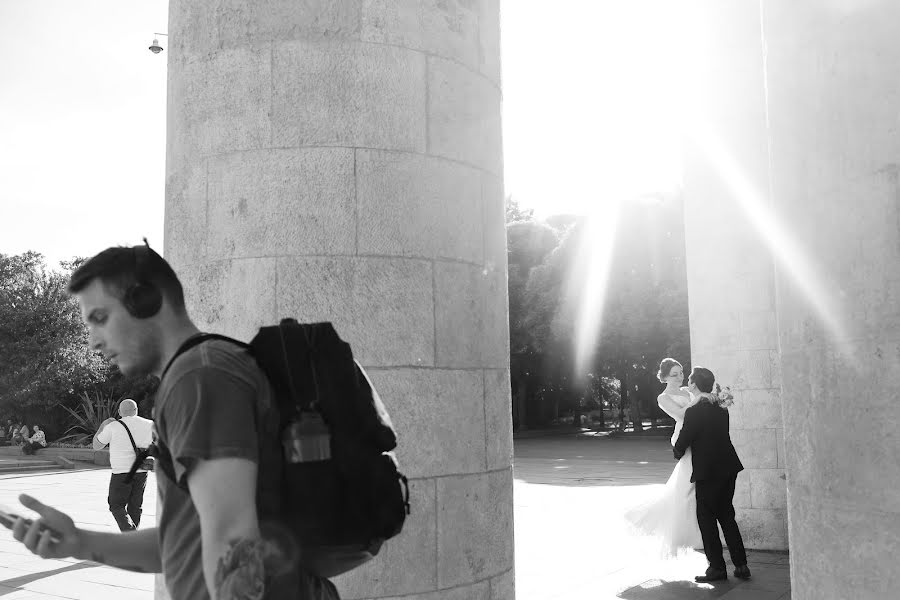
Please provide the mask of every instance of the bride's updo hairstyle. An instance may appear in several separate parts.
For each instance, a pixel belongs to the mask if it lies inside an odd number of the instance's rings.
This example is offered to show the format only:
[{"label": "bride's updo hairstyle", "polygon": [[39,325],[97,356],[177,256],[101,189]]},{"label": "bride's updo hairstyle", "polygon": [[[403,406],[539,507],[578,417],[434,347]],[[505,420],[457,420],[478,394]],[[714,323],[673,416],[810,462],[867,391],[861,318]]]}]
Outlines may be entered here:
[{"label": "bride's updo hairstyle", "polygon": [[658,372],[657,377],[660,382],[665,383],[665,378],[669,376],[673,367],[677,366],[683,368],[681,364],[676,360],[672,358],[665,358],[661,361]]},{"label": "bride's updo hairstyle", "polygon": [[712,372],[708,369],[701,367],[694,367],[688,379],[689,383],[694,383],[701,392],[706,393],[711,393],[713,389],[715,378]]}]

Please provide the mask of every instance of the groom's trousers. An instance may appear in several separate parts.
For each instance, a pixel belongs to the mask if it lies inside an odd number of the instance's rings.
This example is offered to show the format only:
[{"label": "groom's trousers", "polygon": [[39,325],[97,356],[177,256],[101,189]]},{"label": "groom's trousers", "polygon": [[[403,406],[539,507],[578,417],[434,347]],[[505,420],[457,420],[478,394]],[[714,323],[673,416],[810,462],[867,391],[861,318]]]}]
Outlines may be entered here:
[{"label": "groom's trousers", "polygon": [[737,473],[728,478],[696,482],[697,517],[706,556],[711,568],[725,571],[725,563],[717,523],[721,525],[722,530],[733,564],[737,566],[747,565],[746,554],[741,534],[736,522],[733,502]]}]

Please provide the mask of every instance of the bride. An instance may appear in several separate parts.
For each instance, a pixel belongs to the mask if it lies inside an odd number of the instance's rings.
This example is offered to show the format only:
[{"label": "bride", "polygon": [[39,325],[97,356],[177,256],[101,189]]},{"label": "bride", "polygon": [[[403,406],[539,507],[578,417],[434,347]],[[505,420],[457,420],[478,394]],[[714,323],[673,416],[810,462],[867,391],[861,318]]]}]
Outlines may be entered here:
[{"label": "bride", "polygon": [[[690,481],[692,473],[691,452],[689,448],[684,456],[679,460],[664,487],[659,494],[627,512],[624,518],[641,533],[658,539],[660,543],[660,555],[665,558],[676,556],[682,551],[703,547],[696,514],[695,484]],[[696,401],[681,384],[684,378],[683,366],[673,358],[665,358],[661,362],[657,378],[667,386],[657,399],[659,406],[676,421],[671,441],[674,445],[681,430],[686,409]]]}]

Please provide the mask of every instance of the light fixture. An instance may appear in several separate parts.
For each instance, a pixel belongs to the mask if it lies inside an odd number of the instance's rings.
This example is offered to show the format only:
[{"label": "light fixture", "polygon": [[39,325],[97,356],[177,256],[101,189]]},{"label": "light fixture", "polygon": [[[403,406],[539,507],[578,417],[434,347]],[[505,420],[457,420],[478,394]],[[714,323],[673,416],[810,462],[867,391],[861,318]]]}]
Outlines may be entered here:
[{"label": "light fixture", "polygon": [[[152,43],[148,49],[155,54],[158,54],[163,51],[163,47],[160,46],[157,37],[154,37]],[[163,33],[154,33],[154,36],[167,36],[167,34]]]}]

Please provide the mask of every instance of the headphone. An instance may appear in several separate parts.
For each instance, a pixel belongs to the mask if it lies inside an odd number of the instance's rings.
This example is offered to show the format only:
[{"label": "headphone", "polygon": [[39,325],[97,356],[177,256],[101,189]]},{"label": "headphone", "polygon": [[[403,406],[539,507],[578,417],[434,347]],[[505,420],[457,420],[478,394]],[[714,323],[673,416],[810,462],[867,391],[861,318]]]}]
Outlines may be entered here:
[{"label": "headphone", "polygon": [[144,238],[144,245],[133,247],[135,283],[126,290],[123,299],[123,304],[128,312],[137,319],[144,319],[152,317],[158,313],[162,305],[163,297],[158,287],[145,277],[145,266],[149,258],[150,248],[146,238]]}]

